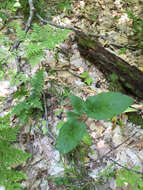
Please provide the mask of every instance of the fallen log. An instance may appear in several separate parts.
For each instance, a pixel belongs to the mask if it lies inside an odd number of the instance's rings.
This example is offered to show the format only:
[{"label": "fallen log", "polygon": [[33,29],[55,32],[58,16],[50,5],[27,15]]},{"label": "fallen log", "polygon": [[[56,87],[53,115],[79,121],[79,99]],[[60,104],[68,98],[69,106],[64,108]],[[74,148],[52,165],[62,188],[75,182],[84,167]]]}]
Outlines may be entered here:
[{"label": "fallen log", "polygon": [[116,74],[118,77],[119,81],[127,91],[129,93],[131,93],[137,97],[141,99],[143,99],[143,72],[141,71],[136,67],[131,65],[119,57],[105,49],[98,41],[90,39],[92,38],[88,36],[81,32],[77,32],[76,35],[76,39],[80,53],[84,58],[88,60],[92,63],[96,65],[97,67],[103,71],[103,69],[106,71],[111,74],[112,73]]}]

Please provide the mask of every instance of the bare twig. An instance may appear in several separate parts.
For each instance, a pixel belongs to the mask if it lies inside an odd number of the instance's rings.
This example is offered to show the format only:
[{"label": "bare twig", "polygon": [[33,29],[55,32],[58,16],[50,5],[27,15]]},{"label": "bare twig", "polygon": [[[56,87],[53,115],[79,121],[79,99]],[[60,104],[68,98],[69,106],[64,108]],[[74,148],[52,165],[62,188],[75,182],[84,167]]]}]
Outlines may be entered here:
[{"label": "bare twig", "polygon": [[66,71],[73,75],[73,76],[78,77],[78,78],[83,79],[80,75],[77,74],[70,69],[68,68],[54,68],[51,70],[56,71]]},{"label": "bare twig", "polygon": [[138,174],[142,174],[143,176],[143,173],[135,170],[133,169],[131,169],[118,163],[119,162],[115,161],[108,156],[109,154],[124,144],[128,141],[134,136],[138,133],[136,132],[134,133],[124,141],[118,145],[113,149],[109,151],[104,155],[100,158],[94,161],[97,162],[99,160],[103,159],[104,158],[108,158],[106,159],[110,160],[115,164],[127,170]]},{"label": "bare twig", "polygon": [[18,74],[21,70],[21,68],[19,62],[20,57],[17,55],[16,55],[15,59],[17,67],[17,72]]},{"label": "bare twig", "polygon": [[39,18],[40,21],[46,24],[51,24],[49,25],[53,26],[57,28],[71,30],[77,32],[78,32],[78,30],[72,27],[63,26],[56,24],[51,21],[43,19],[39,14],[36,14],[37,18]]},{"label": "bare twig", "polygon": [[[33,0],[28,0],[30,9],[29,16],[29,17],[26,24],[25,28],[24,32],[25,30],[25,35],[26,35],[31,25],[33,18],[35,9],[33,4]],[[11,51],[17,50],[19,46],[22,41],[20,40],[19,40],[15,42],[11,49]],[[21,71],[19,59],[18,55],[16,55],[16,59],[15,57],[17,68],[17,73],[19,73]]]},{"label": "bare twig", "polygon": [[97,162],[99,160],[101,160],[106,157],[111,153],[117,149],[128,141],[138,133],[136,132],[134,133],[124,141],[109,151],[100,158],[94,161]]},{"label": "bare twig", "polygon": [[[138,47],[134,47],[126,45],[123,45],[112,42],[112,40],[111,40],[107,37],[105,35],[101,35],[93,33],[88,33],[87,35],[92,37],[101,38],[104,40],[108,40],[110,42],[107,44],[114,46],[118,48],[126,48],[132,50],[141,49]],[[40,21],[46,24],[50,24],[50,25],[55,27],[57,28],[71,30],[77,33],[79,32],[81,32],[73,27],[62,26],[54,23],[52,21],[43,19],[39,14],[36,14],[36,15],[39,19]]]},{"label": "bare twig", "polygon": [[[33,18],[35,9],[33,4],[33,0],[28,0],[30,9],[29,18],[28,18],[24,31],[25,29],[25,33],[26,35],[31,25]],[[17,41],[13,46],[11,50],[12,51],[15,49],[17,49],[22,41]]]},{"label": "bare twig", "polygon": [[142,49],[138,47],[134,47],[127,45],[123,45],[115,43],[111,41],[107,44],[109,45],[116,46],[114,47],[121,48],[126,48],[131,50],[134,51],[138,49]]},{"label": "bare twig", "polygon": [[[96,163],[98,161],[103,159],[104,158],[108,158],[106,159],[110,160],[115,164],[129,171],[131,171],[138,174],[142,174],[143,176],[143,173],[135,170],[133,169],[128,168],[124,166],[123,166],[116,161],[115,161],[108,156],[109,154],[124,144],[128,141],[134,136],[138,133],[136,132],[134,133],[124,141],[115,147],[111,150],[109,151],[101,157],[95,160],[94,162]],[[88,163],[90,162],[86,162],[85,164]]]},{"label": "bare twig", "polygon": [[45,116],[46,124],[47,134],[55,141],[57,140],[55,138],[49,130],[48,117],[47,105],[46,100],[45,94],[43,91],[43,100],[44,106]]},{"label": "bare twig", "polygon": [[25,33],[27,33],[31,25],[33,18],[35,9],[33,3],[33,1],[31,0],[29,0],[30,14],[28,20],[26,24],[25,31]]},{"label": "bare twig", "polygon": [[107,156],[108,159],[114,163],[114,164],[119,166],[120,167],[132,172],[143,175],[143,172],[140,172],[136,170],[132,169],[129,168],[120,164],[116,161],[115,161],[112,159],[108,157]]}]

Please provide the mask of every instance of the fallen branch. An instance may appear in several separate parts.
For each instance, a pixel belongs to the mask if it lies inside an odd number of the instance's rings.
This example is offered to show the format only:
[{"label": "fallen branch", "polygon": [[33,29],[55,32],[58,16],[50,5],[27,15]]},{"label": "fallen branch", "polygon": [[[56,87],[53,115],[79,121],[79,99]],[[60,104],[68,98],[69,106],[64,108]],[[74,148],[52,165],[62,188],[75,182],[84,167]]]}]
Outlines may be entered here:
[{"label": "fallen branch", "polygon": [[136,67],[123,60],[123,59],[105,49],[102,45],[98,40],[93,40],[87,35],[82,32],[77,32],[76,35],[76,39],[79,51],[80,51],[81,56],[85,59],[89,61],[97,67],[98,67],[98,69],[102,71],[107,79],[108,80],[110,80],[110,75],[112,74],[117,75],[117,81],[121,86],[127,94],[131,94],[139,98],[139,99],[143,99],[143,72]]}]

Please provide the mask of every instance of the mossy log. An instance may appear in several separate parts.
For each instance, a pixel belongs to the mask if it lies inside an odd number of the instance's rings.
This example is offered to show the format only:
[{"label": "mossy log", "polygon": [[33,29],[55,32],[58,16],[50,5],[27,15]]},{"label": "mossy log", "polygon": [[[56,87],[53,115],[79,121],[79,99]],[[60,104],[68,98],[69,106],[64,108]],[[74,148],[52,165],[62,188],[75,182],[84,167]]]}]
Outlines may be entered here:
[{"label": "mossy log", "polygon": [[76,34],[76,39],[80,53],[84,58],[88,60],[92,63],[94,64],[103,71],[104,70],[111,74],[112,73],[116,74],[118,77],[120,82],[123,86],[128,92],[129,93],[131,93],[137,97],[141,99],[143,99],[143,72],[134,66],[132,66],[128,63],[119,57],[105,49],[98,41],[90,39],[92,38],[88,36],[81,32],[77,33]]}]

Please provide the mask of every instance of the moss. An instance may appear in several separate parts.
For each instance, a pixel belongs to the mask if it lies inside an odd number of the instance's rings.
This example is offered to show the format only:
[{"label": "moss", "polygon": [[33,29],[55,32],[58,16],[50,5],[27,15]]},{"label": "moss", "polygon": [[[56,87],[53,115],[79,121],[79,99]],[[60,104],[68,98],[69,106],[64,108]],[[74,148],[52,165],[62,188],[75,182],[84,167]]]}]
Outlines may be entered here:
[{"label": "moss", "polygon": [[109,90],[116,91],[123,91],[122,85],[121,85],[119,81],[119,77],[115,74],[114,73],[110,75],[109,76],[109,81],[110,85],[109,86]]},{"label": "moss", "polygon": [[137,80],[138,80],[138,76],[137,76],[136,72],[134,72],[130,70],[129,70],[128,66],[124,65],[121,61],[121,64],[120,62],[116,62],[116,65],[120,68],[121,68],[122,71],[126,73],[128,74],[126,75],[129,75],[132,79]]},{"label": "moss", "polygon": [[95,42],[88,39],[85,39],[85,40],[81,38],[79,38],[79,43],[83,45],[84,46],[94,49],[95,47]]},{"label": "moss", "polygon": [[130,89],[132,89],[132,86],[128,83],[126,83],[126,87]]},{"label": "moss", "polygon": [[133,123],[137,125],[141,125],[142,130],[143,128],[143,119],[141,115],[137,113],[128,113],[128,120]]}]

